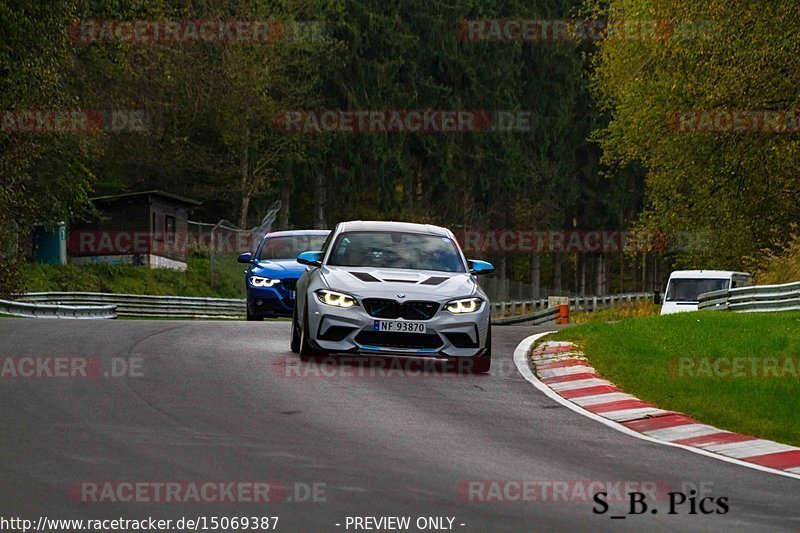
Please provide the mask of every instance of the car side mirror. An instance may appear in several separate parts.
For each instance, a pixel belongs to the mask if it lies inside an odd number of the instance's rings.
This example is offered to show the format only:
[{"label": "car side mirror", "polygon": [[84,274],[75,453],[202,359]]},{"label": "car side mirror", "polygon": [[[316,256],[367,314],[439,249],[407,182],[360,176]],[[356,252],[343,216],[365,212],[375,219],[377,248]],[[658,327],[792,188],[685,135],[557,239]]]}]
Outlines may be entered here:
[{"label": "car side mirror", "polygon": [[662,305],[663,303],[663,297],[660,291],[656,290],[654,290],[653,295],[653,303],[656,305]]},{"label": "car side mirror", "polygon": [[468,264],[470,273],[477,276],[490,274],[494,272],[494,266],[490,263],[485,261],[477,260],[468,260]]},{"label": "car side mirror", "polygon": [[252,262],[252,254],[250,253],[243,253],[237,257],[239,258],[237,259],[238,263],[248,263]]},{"label": "car side mirror", "polygon": [[298,255],[296,261],[301,264],[316,267],[320,267],[322,258],[322,252],[318,251],[308,251],[302,253]]}]

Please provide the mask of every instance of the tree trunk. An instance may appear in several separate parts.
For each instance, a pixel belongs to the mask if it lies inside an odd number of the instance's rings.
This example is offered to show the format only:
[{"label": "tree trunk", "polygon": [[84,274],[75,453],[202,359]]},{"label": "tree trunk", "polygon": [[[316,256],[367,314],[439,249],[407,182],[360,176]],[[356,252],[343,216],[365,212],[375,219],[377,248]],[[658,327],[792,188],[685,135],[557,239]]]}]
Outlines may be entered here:
[{"label": "tree trunk", "polygon": [[530,275],[531,287],[531,298],[535,300],[540,298],[540,286],[541,266],[540,255],[537,253],[531,255],[531,271]]},{"label": "tree trunk", "polygon": [[605,269],[604,254],[597,254],[596,273],[596,294],[599,296],[605,296]]},{"label": "tree trunk", "polygon": [[560,253],[553,253],[553,288],[556,293],[560,293],[562,289],[562,257]]},{"label": "tree trunk", "polygon": [[285,180],[281,187],[281,209],[279,212],[279,229],[284,230],[289,229],[290,211],[290,206],[291,190],[289,181]]},{"label": "tree trunk", "polygon": [[317,229],[326,229],[325,216],[326,186],[325,174],[319,173],[316,177],[315,204],[315,216],[314,227]]},{"label": "tree trunk", "polygon": [[239,222],[239,228],[244,229],[248,229],[247,224],[248,213],[250,200],[251,198],[249,193],[245,193],[243,192],[241,208]]},{"label": "tree trunk", "polygon": [[587,259],[586,255],[579,256],[580,266],[580,295],[585,297],[586,293],[586,278],[587,274],[586,270],[586,259]]},{"label": "tree trunk", "polygon": [[239,223],[240,229],[247,229],[247,224],[249,205],[251,196],[249,168],[249,127],[246,124],[243,139],[243,146],[240,163],[242,200]]}]

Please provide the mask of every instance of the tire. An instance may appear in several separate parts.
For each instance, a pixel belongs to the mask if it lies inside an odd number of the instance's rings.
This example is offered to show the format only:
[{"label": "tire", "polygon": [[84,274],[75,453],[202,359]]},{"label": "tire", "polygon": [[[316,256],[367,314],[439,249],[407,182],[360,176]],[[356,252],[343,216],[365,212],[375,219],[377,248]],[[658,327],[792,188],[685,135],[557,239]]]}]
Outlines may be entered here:
[{"label": "tire", "polygon": [[264,320],[264,317],[260,315],[255,315],[250,313],[249,305],[248,307],[247,305],[247,311],[246,320],[249,321],[257,321],[259,322]]},{"label": "tire", "polygon": [[306,361],[310,359],[324,356],[327,352],[314,348],[309,342],[307,334],[308,324],[308,304],[306,300],[305,310],[304,311],[302,327],[300,327],[299,352],[301,360]]},{"label": "tire", "polygon": [[479,356],[474,357],[472,361],[473,363],[469,371],[474,374],[478,374],[489,373],[491,366],[491,325],[489,325],[485,347],[485,351]]},{"label": "tire", "polygon": [[297,305],[295,304],[292,317],[292,331],[291,335],[290,348],[292,352],[296,353],[300,353],[300,336],[298,332]]}]

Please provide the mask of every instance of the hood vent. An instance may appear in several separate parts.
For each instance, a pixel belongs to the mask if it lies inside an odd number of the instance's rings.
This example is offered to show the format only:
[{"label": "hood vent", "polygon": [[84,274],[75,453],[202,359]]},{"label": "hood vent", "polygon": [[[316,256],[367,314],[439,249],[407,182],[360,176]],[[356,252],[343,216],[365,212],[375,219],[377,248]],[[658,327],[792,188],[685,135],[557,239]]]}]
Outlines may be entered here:
[{"label": "hood vent", "polygon": [[364,282],[379,282],[382,281],[378,279],[371,275],[371,274],[363,272],[350,272],[352,275]]},{"label": "hood vent", "polygon": [[423,285],[430,285],[435,286],[440,284],[449,279],[448,277],[444,277],[434,276],[429,278],[422,282],[420,283]]}]

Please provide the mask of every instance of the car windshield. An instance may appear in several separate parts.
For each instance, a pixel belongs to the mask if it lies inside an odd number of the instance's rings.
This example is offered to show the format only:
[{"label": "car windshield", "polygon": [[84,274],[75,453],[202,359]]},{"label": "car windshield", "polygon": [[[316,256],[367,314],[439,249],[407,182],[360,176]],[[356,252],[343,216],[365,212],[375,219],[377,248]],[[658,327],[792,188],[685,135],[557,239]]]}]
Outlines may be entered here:
[{"label": "car windshield", "polygon": [[709,292],[727,289],[729,285],[729,279],[672,279],[669,284],[669,288],[664,301],[671,302],[697,302],[701,294]]},{"label": "car windshield", "polygon": [[396,232],[356,232],[344,233],[338,237],[330,257],[328,264],[337,266],[427,270],[449,272],[465,272],[464,264],[454,241],[447,237],[423,234]]},{"label": "car windshield", "polygon": [[267,237],[259,255],[259,260],[280,260],[289,259],[294,260],[301,253],[308,251],[317,251],[321,249],[326,237],[325,235],[294,235],[290,236]]}]

